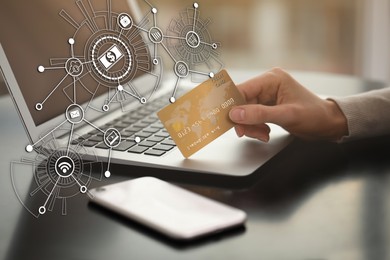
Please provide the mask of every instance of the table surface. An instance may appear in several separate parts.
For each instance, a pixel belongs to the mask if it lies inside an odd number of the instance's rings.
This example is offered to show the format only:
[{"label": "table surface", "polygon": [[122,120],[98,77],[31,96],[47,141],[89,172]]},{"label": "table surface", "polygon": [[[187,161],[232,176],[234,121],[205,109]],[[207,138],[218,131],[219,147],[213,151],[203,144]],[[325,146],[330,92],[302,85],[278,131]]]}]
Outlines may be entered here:
[{"label": "table surface", "polygon": [[[174,171],[116,165],[112,167],[112,177],[99,182],[93,182],[90,188],[146,175],[156,176],[198,193],[244,210],[249,215],[245,227],[188,243],[175,242],[137,224],[90,204],[86,195],[77,195],[67,201],[67,215],[63,217],[58,209],[36,218],[26,210],[18,200],[11,181],[11,165],[26,155],[24,148],[28,141],[10,97],[4,95],[0,100],[0,138],[1,142],[0,207],[0,259],[198,259],[390,259],[390,137],[382,137],[345,144],[306,142],[295,140],[288,147],[251,175],[243,178],[215,176]],[[347,95],[381,87],[381,84],[346,76],[316,73],[292,72],[294,76],[303,84],[317,93],[327,95]],[[31,170],[17,170],[13,175],[19,194],[32,205],[36,205],[35,197],[28,196],[33,183]],[[238,83],[258,73],[254,71],[248,72],[232,71],[232,78]]]}]

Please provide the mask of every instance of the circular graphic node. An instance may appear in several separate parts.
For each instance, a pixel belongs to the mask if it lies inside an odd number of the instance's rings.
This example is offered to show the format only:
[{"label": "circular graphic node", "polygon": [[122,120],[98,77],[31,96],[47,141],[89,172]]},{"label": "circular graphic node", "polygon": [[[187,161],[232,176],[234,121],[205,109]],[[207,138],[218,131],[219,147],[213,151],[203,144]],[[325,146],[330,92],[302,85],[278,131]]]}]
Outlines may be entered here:
[{"label": "circular graphic node", "polygon": [[60,156],[55,163],[55,170],[59,177],[64,178],[66,178],[72,175],[74,171],[75,167],[75,164],[73,160],[68,156]]},{"label": "circular graphic node", "polygon": [[83,185],[83,186],[80,187],[80,192],[82,193],[86,193],[87,191],[87,187]]},{"label": "circular graphic node", "polygon": [[65,69],[68,75],[72,76],[73,77],[77,77],[81,75],[83,71],[83,65],[79,58],[71,58],[67,60],[65,64]]},{"label": "circular graphic node", "polygon": [[179,61],[175,64],[174,69],[175,73],[179,78],[183,78],[187,77],[189,73],[189,69],[188,65],[184,62],[183,61]]},{"label": "circular graphic node", "polygon": [[173,104],[173,103],[177,102],[176,101],[175,97],[170,97],[169,102]]},{"label": "circular graphic node", "polygon": [[58,183],[58,187],[64,188],[68,188],[76,185],[75,180],[81,178],[82,174],[82,168],[83,162],[79,154],[71,149],[62,150],[60,149],[55,151],[49,155],[46,166],[46,170],[49,177],[53,183]]},{"label": "circular graphic node", "polygon": [[41,103],[37,103],[35,106],[35,107],[37,111],[41,111],[43,108],[43,104]]},{"label": "circular graphic node", "polygon": [[73,124],[77,124],[81,123],[84,119],[85,113],[84,115],[84,110],[80,105],[76,104],[73,104],[67,107],[65,115],[69,123]]},{"label": "circular graphic node", "polygon": [[188,31],[185,38],[186,40],[186,44],[190,47],[195,49],[198,48],[201,42],[200,37],[195,31]]},{"label": "circular graphic node", "polygon": [[46,208],[44,206],[40,206],[38,210],[39,214],[43,215],[44,214],[46,213]]},{"label": "circular graphic node", "polygon": [[109,111],[109,107],[106,103],[105,105],[103,105],[102,109],[104,112],[108,112]]},{"label": "circular graphic node", "polygon": [[31,145],[27,145],[26,147],[26,151],[29,153],[31,153],[33,150],[33,146]]},{"label": "circular graphic node", "polygon": [[117,22],[120,28],[125,29],[123,30],[128,30],[132,28],[133,24],[133,20],[132,20],[131,16],[126,13],[122,13],[118,15]]},{"label": "circular graphic node", "polygon": [[157,27],[152,27],[149,31],[148,35],[151,42],[157,44],[162,42],[163,40],[163,33],[161,29]]},{"label": "circular graphic node", "polygon": [[116,147],[120,144],[121,140],[121,135],[119,131],[117,129],[113,128],[109,128],[104,134],[104,142],[108,147],[112,148]]},{"label": "circular graphic node", "polygon": [[104,174],[105,177],[108,178],[111,176],[111,172],[110,171],[106,171]]},{"label": "circular graphic node", "polygon": [[136,136],[134,140],[136,143],[140,143],[141,142],[141,138],[138,136]]},{"label": "circular graphic node", "polygon": [[73,38],[69,38],[68,41],[68,42],[70,45],[74,45],[75,44],[75,40]]},{"label": "circular graphic node", "polygon": [[115,35],[106,35],[102,34],[104,35],[99,36],[92,42],[89,53],[92,61],[92,65],[93,71],[95,75],[107,82],[117,82],[126,80],[129,77],[133,76],[133,52],[131,49],[130,45],[123,37],[119,37]]},{"label": "circular graphic node", "polygon": [[38,66],[37,70],[39,71],[37,72],[43,73],[45,71],[45,67],[43,66]]}]

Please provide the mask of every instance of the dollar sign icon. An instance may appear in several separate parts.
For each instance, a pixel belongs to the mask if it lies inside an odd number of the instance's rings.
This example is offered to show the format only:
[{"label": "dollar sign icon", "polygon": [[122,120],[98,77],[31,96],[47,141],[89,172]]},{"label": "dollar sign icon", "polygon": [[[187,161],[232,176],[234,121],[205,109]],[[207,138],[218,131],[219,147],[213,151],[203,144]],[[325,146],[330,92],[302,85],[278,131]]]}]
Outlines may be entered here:
[{"label": "dollar sign icon", "polygon": [[122,58],[124,57],[124,55],[118,47],[114,44],[99,57],[99,62],[100,60],[101,65],[103,65],[104,69],[107,71],[113,66]]},{"label": "dollar sign icon", "polygon": [[110,51],[106,53],[106,58],[109,62],[113,63],[115,62],[117,58],[114,52],[112,51]]}]

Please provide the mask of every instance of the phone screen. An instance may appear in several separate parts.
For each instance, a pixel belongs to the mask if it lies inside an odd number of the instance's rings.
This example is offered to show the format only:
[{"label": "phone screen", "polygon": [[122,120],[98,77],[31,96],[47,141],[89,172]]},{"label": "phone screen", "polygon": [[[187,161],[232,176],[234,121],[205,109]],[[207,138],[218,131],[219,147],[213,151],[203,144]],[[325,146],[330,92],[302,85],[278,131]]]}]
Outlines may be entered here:
[{"label": "phone screen", "polygon": [[210,199],[153,177],[144,177],[102,187],[91,190],[93,197],[92,201],[155,230],[167,236],[175,239],[186,240],[195,238],[227,229],[243,225],[246,219],[246,213],[241,210],[232,207]]}]

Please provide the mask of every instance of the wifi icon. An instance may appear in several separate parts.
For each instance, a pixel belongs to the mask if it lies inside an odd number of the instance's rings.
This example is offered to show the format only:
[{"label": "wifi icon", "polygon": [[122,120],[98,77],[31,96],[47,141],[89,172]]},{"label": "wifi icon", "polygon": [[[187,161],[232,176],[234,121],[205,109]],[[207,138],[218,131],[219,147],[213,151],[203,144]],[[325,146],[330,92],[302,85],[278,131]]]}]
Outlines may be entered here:
[{"label": "wifi icon", "polygon": [[55,166],[55,170],[58,175],[63,178],[68,177],[74,172],[74,162],[70,157],[66,156],[62,156],[56,160]]},{"label": "wifi icon", "polygon": [[66,162],[61,162],[59,165],[59,169],[65,174],[70,170],[71,170],[72,167],[70,163]]}]

